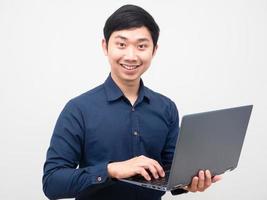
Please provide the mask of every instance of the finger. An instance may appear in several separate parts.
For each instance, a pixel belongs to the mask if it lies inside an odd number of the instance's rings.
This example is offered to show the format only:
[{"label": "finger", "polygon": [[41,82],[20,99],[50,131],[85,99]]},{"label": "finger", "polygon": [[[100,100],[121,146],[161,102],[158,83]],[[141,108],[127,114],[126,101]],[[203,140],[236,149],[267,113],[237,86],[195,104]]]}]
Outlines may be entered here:
[{"label": "finger", "polygon": [[211,174],[209,170],[206,170],[205,173],[205,188],[207,188],[211,185],[212,181],[211,178]]},{"label": "finger", "polygon": [[[164,177],[165,175],[165,173],[163,169],[159,163],[155,160],[147,157],[143,155],[140,156],[136,158],[141,161],[142,164],[140,165],[144,168],[149,169],[154,177],[156,176],[157,177],[159,176]],[[156,173],[154,173],[153,167],[156,170]],[[152,168],[151,166],[152,164],[153,166]],[[150,169],[152,169],[151,171]]]},{"label": "finger", "polygon": [[221,180],[222,178],[222,176],[221,175],[217,175],[212,178],[212,183],[215,183]]},{"label": "finger", "polygon": [[158,172],[154,165],[153,166],[152,164],[148,166],[148,168],[152,174],[155,179],[158,179],[159,177]]},{"label": "finger", "polygon": [[165,173],[161,165],[155,160],[151,159],[152,162],[154,166],[157,171],[157,174],[159,174],[159,176],[164,177],[165,175]]},{"label": "finger", "polygon": [[181,189],[188,190],[189,192],[188,186],[185,186]]},{"label": "finger", "polygon": [[144,168],[140,167],[137,171],[137,173],[143,176],[146,180],[150,181],[151,179],[151,178],[147,172]]},{"label": "finger", "polygon": [[197,191],[197,187],[199,178],[195,176],[192,180],[192,181],[189,187],[188,188],[189,191],[192,192],[196,192]]},{"label": "finger", "polygon": [[205,175],[203,170],[200,170],[198,176],[199,180],[198,181],[198,185],[197,186],[199,191],[203,191],[205,188],[204,189],[205,185]]}]

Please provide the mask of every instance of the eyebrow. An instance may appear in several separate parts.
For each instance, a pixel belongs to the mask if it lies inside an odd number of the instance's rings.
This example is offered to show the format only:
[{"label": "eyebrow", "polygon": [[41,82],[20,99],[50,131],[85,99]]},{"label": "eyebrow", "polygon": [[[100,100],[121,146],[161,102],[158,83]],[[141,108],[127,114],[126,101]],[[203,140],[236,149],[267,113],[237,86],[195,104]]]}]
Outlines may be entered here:
[{"label": "eyebrow", "polygon": [[[116,39],[118,38],[126,41],[129,40],[125,37],[120,35],[116,35],[118,36],[115,36],[115,40]],[[139,41],[137,42],[142,42],[149,41],[149,39],[145,38],[141,38],[137,40]]]}]

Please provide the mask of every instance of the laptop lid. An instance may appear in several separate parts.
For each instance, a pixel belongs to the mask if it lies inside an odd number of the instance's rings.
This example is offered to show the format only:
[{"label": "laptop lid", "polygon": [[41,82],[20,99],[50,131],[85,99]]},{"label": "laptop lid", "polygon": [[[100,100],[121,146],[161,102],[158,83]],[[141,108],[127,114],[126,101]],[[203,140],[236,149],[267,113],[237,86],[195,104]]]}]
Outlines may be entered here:
[{"label": "laptop lid", "polygon": [[182,118],[181,126],[179,136],[177,140],[176,147],[172,164],[167,189],[169,190],[190,184],[192,177],[196,175],[200,169],[209,169],[214,176],[236,168],[238,163],[247,128],[253,105],[247,105],[249,106],[244,106],[202,113],[187,115]]}]

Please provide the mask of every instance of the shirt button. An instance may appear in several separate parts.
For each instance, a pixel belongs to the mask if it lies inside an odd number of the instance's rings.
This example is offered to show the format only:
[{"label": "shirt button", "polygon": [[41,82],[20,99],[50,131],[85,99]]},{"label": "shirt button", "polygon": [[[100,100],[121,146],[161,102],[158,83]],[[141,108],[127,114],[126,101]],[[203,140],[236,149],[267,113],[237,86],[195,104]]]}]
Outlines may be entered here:
[{"label": "shirt button", "polygon": [[138,136],[138,132],[136,130],[134,133],[135,136]]},{"label": "shirt button", "polygon": [[132,109],[133,113],[135,110],[135,108],[133,106]]},{"label": "shirt button", "polygon": [[97,181],[100,182],[102,181],[102,179],[99,175],[99,177],[97,177]]}]

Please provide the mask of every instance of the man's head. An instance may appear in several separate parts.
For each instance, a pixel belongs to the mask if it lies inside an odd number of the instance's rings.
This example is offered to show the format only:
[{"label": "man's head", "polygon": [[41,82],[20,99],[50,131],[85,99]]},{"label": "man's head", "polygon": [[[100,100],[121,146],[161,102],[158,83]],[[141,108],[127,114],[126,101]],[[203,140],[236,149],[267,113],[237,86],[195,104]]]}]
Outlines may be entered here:
[{"label": "man's head", "polygon": [[157,49],[157,42],[159,34],[159,28],[152,16],[143,9],[137,6],[131,5],[125,5],[114,12],[107,20],[104,29],[104,38],[102,42],[103,51],[108,58],[111,68],[111,75],[114,81],[120,86],[127,86],[140,84],[139,83],[141,75],[148,69],[155,54]]},{"label": "man's head", "polygon": [[139,28],[143,26],[147,28],[151,35],[153,41],[154,49],[157,45],[157,43],[159,35],[159,31],[160,31],[159,27],[151,15],[141,7],[134,5],[124,5],[118,9],[108,18],[106,22],[103,30],[105,39],[107,44],[111,35],[114,31],[116,31],[134,28]]}]

